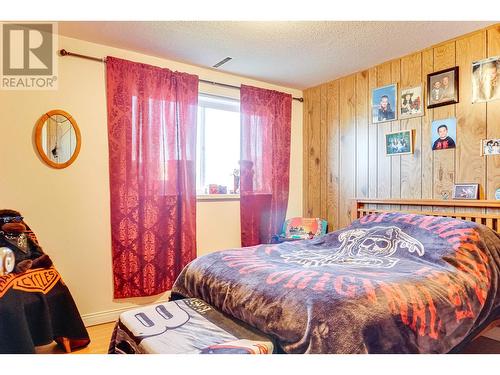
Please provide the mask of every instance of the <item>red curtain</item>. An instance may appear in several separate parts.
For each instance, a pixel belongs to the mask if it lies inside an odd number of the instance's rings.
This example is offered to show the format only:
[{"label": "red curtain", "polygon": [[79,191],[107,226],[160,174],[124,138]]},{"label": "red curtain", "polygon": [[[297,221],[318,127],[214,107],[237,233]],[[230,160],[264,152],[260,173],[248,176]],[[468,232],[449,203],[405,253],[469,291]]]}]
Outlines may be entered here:
[{"label": "red curtain", "polygon": [[196,133],[198,86],[198,77],[108,56],[106,66],[107,86],[108,128],[113,269],[115,298],[122,298],[153,295],[169,290],[183,267],[196,256],[195,226],[196,206],[195,170],[196,166]]},{"label": "red curtain", "polygon": [[262,243],[269,243],[273,234],[280,233],[286,213],[288,201],[291,127],[291,95],[279,92],[242,85],[241,92],[241,149],[240,172],[240,204],[241,234],[242,246],[251,246]]}]

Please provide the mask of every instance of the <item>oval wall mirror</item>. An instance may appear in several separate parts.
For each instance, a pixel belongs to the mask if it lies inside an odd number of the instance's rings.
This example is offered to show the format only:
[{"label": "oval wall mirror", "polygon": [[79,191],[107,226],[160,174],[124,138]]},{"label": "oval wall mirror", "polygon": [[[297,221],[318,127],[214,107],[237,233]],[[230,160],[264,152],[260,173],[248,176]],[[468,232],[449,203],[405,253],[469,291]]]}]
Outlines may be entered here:
[{"label": "oval wall mirror", "polygon": [[72,164],[76,159],[79,153],[81,145],[81,136],[80,131],[76,122],[70,114],[62,110],[51,110],[40,117],[36,125],[35,134],[35,141],[38,152],[43,160],[45,162],[52,167],[59,169],[65,168]]}]

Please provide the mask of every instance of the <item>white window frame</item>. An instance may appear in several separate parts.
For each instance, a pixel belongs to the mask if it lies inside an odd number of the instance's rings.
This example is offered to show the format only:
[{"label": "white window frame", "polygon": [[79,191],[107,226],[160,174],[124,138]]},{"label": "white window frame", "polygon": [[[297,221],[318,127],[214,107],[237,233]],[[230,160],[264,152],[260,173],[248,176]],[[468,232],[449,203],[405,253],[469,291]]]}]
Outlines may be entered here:
[{"label": "white window frame", "polygon": [[208,195],[198,190],[198,186],[206,187],[205,178],[205,172],[206,168],[205,157],[205,109],[208,108],[240,113],[240,100],[235,98],[199,92],[198,101],[198,109],[200,112],[200,121],[198,124],[199,129],[198,133],[200,144],[200,156],[200,171],[196,170],[196,177],[200,179],[199,183],[196,184],[197,190],[197,196],[198,200],[231,199],[238,198],[240,194],[214,194]]}]

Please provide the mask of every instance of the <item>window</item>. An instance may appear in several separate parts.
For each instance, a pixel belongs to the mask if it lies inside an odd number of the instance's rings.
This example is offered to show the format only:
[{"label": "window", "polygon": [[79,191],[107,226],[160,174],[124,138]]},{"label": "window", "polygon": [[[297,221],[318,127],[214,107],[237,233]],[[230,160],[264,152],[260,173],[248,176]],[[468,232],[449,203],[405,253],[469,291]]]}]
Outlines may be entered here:
[{"label": "window", "polygon": [[200,94],[198,108],[197,162],[197,194],[206,194],[210,192],[209,185],[219,185],[229,194],[234,192],[234,182],[233,173],[235,169],[239,169],[240,151],[240,112],[238,100],[209,95]]}]

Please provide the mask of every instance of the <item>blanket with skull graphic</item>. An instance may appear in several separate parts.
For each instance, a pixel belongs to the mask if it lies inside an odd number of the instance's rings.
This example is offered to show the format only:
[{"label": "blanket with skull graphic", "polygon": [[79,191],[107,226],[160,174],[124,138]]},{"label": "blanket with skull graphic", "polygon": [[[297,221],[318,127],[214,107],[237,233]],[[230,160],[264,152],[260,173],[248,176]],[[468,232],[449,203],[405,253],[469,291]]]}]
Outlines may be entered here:
[{"label": "blanket with skull graphic", "polygon": [[392,268],[400,259],[392,256],[399,250],[402,251],[406,249],[411,252],[415,252],[420,256],[424,255],[425,250],[422,244],[416,239],[407,234],[397,227],[393,226],[378,226],[366,229],[360,228],[347,230],[339,234],[338,239],[341,246],[329,248],[313,248],[294,251],[281,255],[285,262],[301,264],[305,267],[318,267],[328,265],[338,265],[377,268]]},{"label": "blanket with skull graphic", "polygon": [[443,353],[456,350],[500,313],[499,277],[500,273],[500,234],[480,224],[449,218],[397,213],[366,215],[348,227],[315,239],[271,245],[263,245],[217,252],[196,259],[183,270],[172,288],[173,295],[179,297],[195,297],[275,338],[282,351],[290,353]]}]

